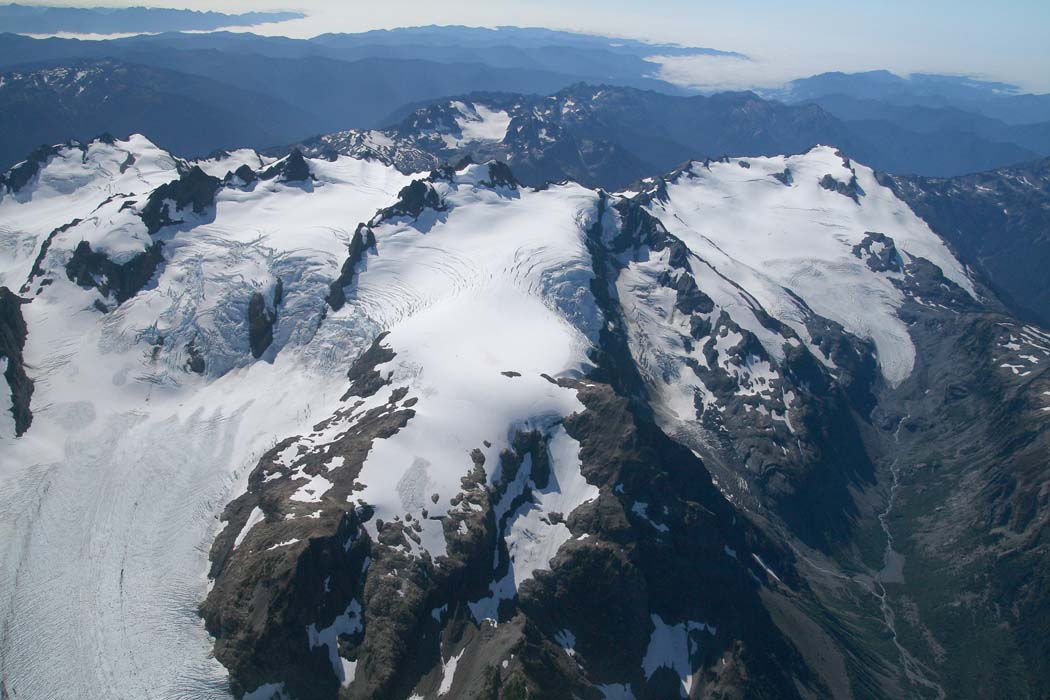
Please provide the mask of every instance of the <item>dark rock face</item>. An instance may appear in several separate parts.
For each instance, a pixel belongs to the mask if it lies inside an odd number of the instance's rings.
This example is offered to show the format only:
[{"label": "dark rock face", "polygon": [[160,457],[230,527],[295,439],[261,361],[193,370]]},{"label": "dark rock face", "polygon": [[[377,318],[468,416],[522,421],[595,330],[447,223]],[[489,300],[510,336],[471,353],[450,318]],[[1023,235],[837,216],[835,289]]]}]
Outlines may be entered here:
[{"label": "dark rock face", "polygon": [[428,208],[437,211],[444,211],[444,204],[441,200],[439,195],[430,183],[424,180],[414,180],[399,192],[398,201],[392,206],[381,211],[379,215],[379,220],[384,220],[400,216],[405,216],[417,219],[423,211]]},{"label": "dark rock face", "polygon": [[851,177],[849,181],[845,183],[838,180],[830,174],[825,174],[819,183],[824,189],[841,194],[848,197],[856,202],[859,202],[859,197],[862,193],[855,175]]},{"label": "dark rock face", "polygon": [[351,284],[356,267],[362,262],[367,251],[375,247],[375,240],[371,226],[361,223],[355,231],[348,248],[348,256],[342,265],[339,277],[331,283],[329,293],[326,300],[330,308],[337,311],[345,304],[346,298],[344,289]]},{"label": "dark rock face", "polygon": [[25,371],[23,352],[27,336],[27,327],[20,307],[28,302],[13,293],[6,287],[0,287],[0,358],[6,359],[6,367],[3,374],[11,399],[12,406],[11,411],[14,419],[16,436],[21,436],[29,429],[33,418],[30,408],[30,403],[34,388],[34,384]]},{"label": "dark rock face", "polygon": [[864,260],[869,268],[876,272],[903,272],[904,263],[896,248],[893,240],[884,234],[876,232],[867,232],[863,241],[853,247],[852,252],[858,258]]},{"label": "dark rock face", "polygon": [[273,330],[278,318],[278,313],[277,309],[281,301],[283,289],[279,279],[274,290],[272,299],[268,300],[261,292],[254,292],[250,299],[248,310],[248,324],[249,340],[252,356],[256,359],[260,358],[273,341]]},{"label": "dark rock face", "polygon": [[196,345],[196,341],[192,340],[185,348],[187,357],[186,368],[187,370],[196,374],[203,375],[206,369],[206,363],[203,355]]},{"label": "dark rock face", "polygon": [[[924,258],[912,258],[905,268],[906,280],[896,283],[904,292],[918,303],[927,307],[932,306],[958,311],[976,311],[980,305],[965,291],[953,282],[945,278],[941,270]],[[909,315],[906,311],[904,315],[906,319]]]},{"label": "dark rock face", "polygon": [[66,272],[69,279],[84,288],[95,288],[105,296],[112,296],[118,305],[134,296],[149,283],[163,260],[162,243],[154,242],[146,251],[133,257],[125,263],[117,264],[104,254],[93,250],[87,241],[81,241],[66,265]]},{"label": "dark rock face", "polygon": [[[562,615],[577,637],[576,652],[607,675],[606,680],[636,687],[636,697],[661,696],[657,675],[643,681],[636,666],[654,614],[664,621],[706,620],[708,634],[698,641],[706,670],[696,697],[726,693],[728,697],[762,697],[773,688],[779,688],[771,697],[794,697],[793,684],[817,691],[821,683],[804,669],[791,646],[763,612],[752,577],[727,550],[742,554],[758,550],[762,557],[790,567],[785,554],[775,551],[755,530],[735,527],[736,514],[715,488],[704,466],[691,452],[630,410],[628,400],[605,385],[580,388],[579,397],[587,409],[566,419],[566,431],[580,442],[583,471],[589,482],[601,485],[601,497],[575,512],[570,524],[579,523],[606,541],[591,546],[599,551],[564,551],[551,576],[539,579],[544,596],[523,594],[522,607],[547,616]],[[728,620],[723,611],[732,609],[743,613]],[[615,608],[619,616],[602,614]],[[751,677],[741,684],[741,673]]]},{"label": "dark rock face", "polygon": [[59,153],[61,146],[43,145],[34,150],[25,161],[12,168],[6,173],[0,175],[0,188],[6,187],[9,191],[17,193],[37,176],[42,166],[53,156]]},{"label": "dark rock face", "polygon": [[[32,283],[35,279],[40,278],[44,275],[43,262],[55,237],[64,232],[78,225],[81,221],[79,218],[57,228],[49,234],[47,238],[42,243],[27,280],[23,285],[19,291],[23,294],[28,293],[32,287]],[[41,280],[40,285],[44,285],[51,282],[49,281]]]},{"label": "dark rock face", "polygon": [[790,168],[785,168],[785,170],[779,173],[775,173],[773,177],[786,186],[790,186],[793,182],[793,175]]},{"label": "dark rock face", "polygon": [[506,187],[512,189],[517,189],[520,184],[507,164],[500,161],[494,161],[488,165],[489,173],[489,179],[486,185],[492,187]]},{"label": "dark rock face", "polygon": [[703,314],[710,313],[714,308],[714,304],[710,297],[705,294],[700,290],[691,274],[687,273],[681,273],[675,285],[676,295],[676,308],[685,314],[699,313]]},{"label": "dark rock face", "polygon": [[285,182],[303,182],[314,179],[301,150],[295,147],[287,157],[274,164],[259,174],[259,179],[264,180],[280,179]]},{"label": "dark rock face", "polygon": [[[223,184],[219,179],[208,175],[197,166],[193,166],[190,170],[182,175],[179,179],[158,187],[150,196],[141,214],[150,235],[154,235],[163,227],[177,223],[178,219],[172,219],[176,212],[189,208],[193,213],[200,215],[213,205],[215,196]],[[169,202],[175,205],[172,211]]]},{"label": "dark rock face", "polygon": [[243,187],[250,185],[260,179],[259,176],[247,164],[243,164],[234,171],[228,173],[222,182],[228,185],[230,184]]}]

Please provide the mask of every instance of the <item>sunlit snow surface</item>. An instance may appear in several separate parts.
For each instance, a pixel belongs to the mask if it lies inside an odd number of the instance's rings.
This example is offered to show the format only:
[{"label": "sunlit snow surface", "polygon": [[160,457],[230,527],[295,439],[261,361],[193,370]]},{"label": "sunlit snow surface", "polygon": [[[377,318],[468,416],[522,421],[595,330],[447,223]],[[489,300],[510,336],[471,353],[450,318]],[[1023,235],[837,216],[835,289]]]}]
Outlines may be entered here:
[{"label": "sunlit snow surface", "polygon": [[133,195],[147,194],[160,185],[177,177],[175,159],[141,136],[131,136],[128,141],[110,145],[97,141],[89,145],[86,153],[76,148],[64,149],[54,157],[32,185],[18,193],[0,198],[0,284],[17,291],[26,280],[41,244],[51,231],[76,219],[90,219],[98,206],[115,194]]},{"label": "sunlit snow surface", "polygon": [[[904,322],[896,314],[905,297],[887,274],[874,272],[851,251],[870,231],[890,235],[901,255],[925,258],[941,269],[945,277],[974,295],[974,288],[962,266],[930,228],[888,189],[880,185],[871,169],[852,162],[862,194],[857,201],[819,186],[820,179],[829,174],[845,184],[853,174],[833,148],[819,147],[799,156],[737,159],[728,162],[696,163],[667,186],[667,201],[655,201],[650,210],[707,265],[753,294],[773,316],[790,324],[798,320],[793,311],[798,305],[788,292],[800,297],[815,313],[842,324],[847,331],[874,342],[883,375],[896,386],[910,374],[916,353]],[[772,176],[789,169],[792,183],[786,186]],[[699,282],[713,276],[694,269]]]},{"label": "sunlit snow surface", "polygon": [[[35,383],[33,428],[21,439],[0,441],[0,675],[13,698],[227,698],[225,670],[210,657],[211,643],[195,610],[206,594],[207,554],[223,505],[238,492],[260,453],[283,436],[305,431],[344,388],[346,367],[361,348],[337,327],[317,330],[327,284],[338,275],[353,227],[393,201],[408,178],[379,164],[346,160],[312,163],[317,181],[309,185],[259,183],[250,190],[223,190],[213,220],[166,233],[165,263],[155,283],[106,316],[91,308],[98,294],[71,284],[61,268],[81,236],[76,227],[55,239],[45,264],[54,280],[22,308],[30,330],[24,358]],[[3,283],[17,290],[26,277],[40,242],[50,231],[77,218],[88,220],[109,196],[144,194],[177,176],[175,161],[139,136],[130,141],[64,150],[25,191],[0,199],[4,238],[27,243],[1,256]],[[244,306],[253,291],[269,289],[278,274],[285,283],[287,325],[274,341],[272,363],[251,361],[243,325]],[[185,372],[184,345],[196,337],[208,363],[207,378]],[[166,338],[159,354],[151,341],[158,333]],[[106,232],[104,220],[84,230]]]},{"label": "sunlit snow surface", "polygon": [[[380,405],[396,387],[406,387],[416,413],[396,435],[374,442],[352,497],[375,506],[377,520],[448,510],[480,449],[489,483],[500,481],[499,455],[519,429],[544,432],[553,464],[551,485],[509,514],[510,502],[526,487],[527,469],[495,507],[505,516],[510,569],[471,610],[476,618],[493,617],[499,603],[551,560],[571,533],[545,513],[567,514],[596,495],[579,472],[579,447],[559,422],[582,407],[574,392],[553,379],[584,376],[603,319],[591,294],[593,269],[585,240],[599,209],[597,193],[569,183],[537,191],[484,184],[489,168],[478,164],[432,184],[445,207],[374,223],[376,248],[366,254],[338,312],[324,303],[331,282],[339,276],[355,228],[389,205],[411,178],[379,163],[355,159],[309,160],[314,180],[292,184],[274,180],[221,188],[214,209],[164,229],[151,240],[138,216],[151,190],[179,176],[177,161],[141,137],[62,150],[21,193],[0,198],[0,283],[16,290],[26,281],[43,240],[57,228],[40,277],[28,286],[26,366],[35,383],[32,427],[25,437],[11,440],[9,422],[0,424],[0,674],[12,698],[226,698],[226,672],[210,657],[211,643],[195,611],[207,592],[207,555],[224,505],[244,490],[247,474],[264,451],[287,437],[304,436],[341,406],[350,364],[381,332],[394,357],[377,369],[392,382],[365,403]],[[695,166],[668,186],[668,198],[651,209],[695,253],[688,264],[706,294],[780,358],[782,341],[756,320],[748,295],[807,339],[798,299],[876,344],[887,379],[899,382],[910,370],[914,351],[896,312],[902,298],[889,280],[872,272],[850,252],[868,230],[890,234],[903,254],[925,256],[966,289],[972,289],[962,269],[933,234],[858,164],[861,204],[817,185],[826,172],[847,180],[849,171],[829,148],[802,156]],[[676,340],[673,292],[653,281],[666,266],[667,251],[627,268],[617,282],[639,366],[651,371]],[[165,260],[151,284],[120,306],[70,282],[63,268],[81,239],[123,261],[160,239]],[[700,627],[656,624],[646,670],[669,666],[688,688],[693,670],[681,659]],[[255,293],[272,303],[282,290],[273,342],[258,361],[250,353],[246,309]],[[502,115],[463,112],[463,138],[498,140],[507,129]],[[446,545],[439,521],[424,519],[412,555],[440,557]],[[197,163],[209,174],[270,164],[248,150]],[[293,498],[312,504],[329,488],[327,476],[303,479]],[[758,393],[772,367],[765,360],[739,368]],[[332,647],[335,627],[311,630],[311,645]],[[683,382],[675,405],[688,419],[693,389]],[[206,361],[203,376],[186,371],[192,348]],[[263,514],[254,511],[234,541],[238,546]],[[786,188],[771,175],[791,167],[796,185]],[[446,659],[443,687],[450,688],[458,656]],[[358,625],[358,611],[348,611],[339,625]],[[349,682],[356,668],[340,665],[340,679]],[[658,531],[661,513],[645,511]],[[626,693],[609,685],[608,698]]]},{"label": "sunlit snow surface", "polygon": [[459,113],[455,121],[461,132],[460,138],[450,134],[446,134],[441,137],[448,148],[453,149],[476,142],[499,142],[504,140],[512,118],[506,111],[490,109],[483,104],[475,103],[468,104],[460,101],[452,101],[452,105]]},{"label": "sunlit snow surface", "polygon": [[[580,376],[587,363],[586,351],[601,325],[589,288],[592,272],[582,233],[596,212],[596,194],[573,184],[542,191],[477,188],[474,183],[488,174],[485,166],[474,166],[458,174],[454,183],[436,183],[450,211],[424,213],[419,222],[394,222],[376,228],[378,255],[369,260],[344,314],[351,317],[366,316],[391,334],[384,340],[397,356],[379,371],[393,374],[392,386],[410,386],[410,395],[419,397],[415,417],[393,437],[375,442],[358,480],[366,486],[360,497],[377,508],[377,520],[421,511],[436,493],[441,509],[461,490],[460,480],[472,469],[471,450],[481,449],[491,470],[515,429],[547,429],[564,416],[582,408],[572,392],[540,376]],[[423,547],[436,557],[446,551],[440,521],[424,520]],[[522,376],[510,378],[501,373],[514,371]]]},{"label": "sunlit snow surface", "polygon": [[[17,289],[25,280],[41,243],[55,228],[83,220],[54,235],[42,269],[52,284],[28,286],[26,363],[35,382],[34,423],[25,438],[0,442],[0,541],[3,547],[1,675],[14,697],[225,697],[226,673],[210,656],[211,643],[195,611],[207,590],[207,555],[223,505],[243,489],[247,473],[264,450],[289,435],[300,435],[337,408],[351,361],[383,330],[397,357],[383,369],[420,399],[409,426],[376,446],[362,472],[363,497],[383,516],[406,512],[437,492],[445,508],[471,466],[470,450],[482,447],[492,467],[517,428],[552,430],[559,419],[580,408],[573,391],[540,376],[580,376],[601,321],[589,292],[590,264],[583,235],[596,211],[596,193],[569,184],[541,192],[477,186],[488,170],[478,165],[437,184],[448,210],[377,226],[377,250],[368,256],[342,310],[333,312],[323,302],[330,282],[338,276],[354,228],[394,201],[409,178],[381,164],[347,158],[310,161],[314,182],[269,181],[219,190],[214,211],[185,217],[185,223],[163,229],[164,262],[157,277],[134,297],[105,315],[93,307],[100,294],[71,284],[62,268],[82,239],[119,260],[143,251],[152,242],[136,214],[154,188],[178,177],[175,160],[138,136],[130,142],[63,150],[23,192],[0,200],[6,235],[20,242],[3,256],[3,283]],[[254,292],[272,297],[279,279],[283,296],[273,343],[260,362],[253,361],[248,346],[246,307]],[[241,151],[198,165],[211,174],[264,163],[254,153]],[[548,564],[557,544],[523,556],[523,577]],[[440,527],[425,527],[422,546],[436,556],[445,551]],[[206,360],[203,377],[185,371],[191,342]],[[326,486],[320,476],[292,497],[315,501]],[[560,451],[574,458],[575,442],[562,434]],[[577,458],[563,464],[581,480]],[[249,522],[235,540],[239,544],[255,522]]]}]

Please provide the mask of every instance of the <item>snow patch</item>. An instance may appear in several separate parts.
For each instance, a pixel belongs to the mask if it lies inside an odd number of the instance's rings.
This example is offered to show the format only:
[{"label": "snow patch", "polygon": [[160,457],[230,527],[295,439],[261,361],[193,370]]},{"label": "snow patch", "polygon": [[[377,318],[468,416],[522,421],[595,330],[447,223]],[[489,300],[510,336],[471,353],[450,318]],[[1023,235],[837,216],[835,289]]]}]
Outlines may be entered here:
[{"label": "snow patch", "polygon": [[[896,314],[905,297],[893,283],[894,273],[876,273],[852,254],[852,247],[862,242],[868,232],[885,232],[903,255],[925,258],[941,269],[945,276],[976,298],[974,287],[965,270],[938,237],[891,191],[878,183],[872,170],[853,162],[851,172],[833,148],[819,147],[799,156],[748,159],[751,167],[745,170],[732,163],[695,164],[667,186],[667,201],[655,200],[649,208],[690,250],[748,289],[773,316],[789,324],[796,320],[788,312],[797,306],[785,291],[789,289],[819,314],[843,325],[847,331],[874,341],[883,375],[895,387],[911,373],[916,352],[904,323]],[[858,203],[841,194],[823,189],[818,182],[827,173],[847,182],[855,173],[863,194]],[[790,168],[795,183],[787,188],[771,176]],[[750,285],[747,278],[763,278],[774,284]]]},{"label": "snow patch", "polygon": [[461,132],[460,138],[450,134],[443,134],[442,138],[448,148],[455,149],[471,143],[486,142],[500,142],[505,138],[512,118],[505,110],[492,110],[483,104],[477,103],[466,104],[460,101],[452,101],[452,106],[460,113],[454,119]]},{"label": "snow patch", "polygon": [[446,695],[450,690],[453,684],[454,678],[458,663],[465,651],[465,647],[459,653],[449,658],[443,665],[443,673],[441,682],[437,694],[440,697]]},{"label": "snow patch", "polygon": [[265,515],[261,508],[257,506],[252,509],[246,522],[235,539],[234,544],[234,548],[240,545],[245,537],[253,527],[264,519]]},{"label": "snow patch", "polygon": [[333,670],[342,687],[348,686],[355,678],[357,662],[348,660],[339,655],[338,640],[339,635],[352,635],[363,631],[362,608],[359,602],[355,598],[343,613],[335,619],[331,625],[319,630],[314,623],[306,628],[309,644],[311,649],[322,646],[327,647]]}]

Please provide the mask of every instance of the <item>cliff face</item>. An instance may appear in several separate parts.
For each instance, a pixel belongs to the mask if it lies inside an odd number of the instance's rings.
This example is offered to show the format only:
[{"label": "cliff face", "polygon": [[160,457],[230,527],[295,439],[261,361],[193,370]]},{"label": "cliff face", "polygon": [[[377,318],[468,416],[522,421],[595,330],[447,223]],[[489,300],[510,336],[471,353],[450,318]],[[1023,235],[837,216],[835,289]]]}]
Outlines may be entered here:
[{"label": "cliff face", "polygon": [[10,416],[6,421],[13,420],[15,436],[20,436],[28,430],[32,422],[33,417],[30,407],[34,386],[33,382],[26,372],[23,352],[27,336],[27,327],[20,308],[27,302],[5,287],[0,287],[0,358],[4,366],[3,373],[9,398],[9,409]]}]

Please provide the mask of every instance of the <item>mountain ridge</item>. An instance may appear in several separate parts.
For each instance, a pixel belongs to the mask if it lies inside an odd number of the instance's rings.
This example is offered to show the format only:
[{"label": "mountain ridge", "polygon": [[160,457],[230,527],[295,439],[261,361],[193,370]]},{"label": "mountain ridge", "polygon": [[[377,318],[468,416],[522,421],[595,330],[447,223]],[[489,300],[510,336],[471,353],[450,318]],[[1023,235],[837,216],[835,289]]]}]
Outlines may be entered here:
[{"label": "mountain ridge", "polygon": [[[491,29],[432,27],[372,34],[327,36],[311,41],[223,32],[204,34],[171,33],[100,41],[33,39],[11,34],[0,35],[0,66],[7,70],[43,61],[74,62],[105,59],[148,65],[252,91],[283,104],[277,110],[255,109],[253,128],[282,134],[272,141],[253,137],[250,128],[241,143],[231,144],[225,135],[238,129],[237,117],[189,120],[195,127],[177,135],[180,141],[209,141],[203,152],[234,146],[265,148],[313,134],[382,127],[385,117],[406,105],[491,88],[530,94],[551,94],[581,81],[651,90],[688,99],[693,92],[657,78],[651,52],[721,56],[723,60],[748,61],[748,57],[709,49],[655,45],[592,36],[514,28]],[[784,100],[790,107],[816,100],[840,121],[832,128],[816,116],[809,128],[826,131],[806,144],[834,142],[882,171],[940,177],[985,170],[1050,155],[1050,113],[1040,107],[1046,96],[1014,94],[1004,86],[942,76],[916,76],[908,80],[887,74],[900,93],[870,92],[865,75],[841,74],[831,87],[825,75],[795,82],[811,84],[810,92],[760,90],[762,97]],[[685,157],[719,157],[721,151],[696,149],[698,137],[679,134],[663,146],[664,151],[685,148]],[[801,149],[774,124],[762,127],[785,138],[772,149],[747,148],[734,154],[790,152]],[[58,142],[70,137],[77,128],[75,114],[42,141]],[[9,151],[19,154],[39,145],[8,129]],[[140,82],[121,88],[130,115],[142,109],[131,93],[149,88]],[[843,95],[875,99],[874,111],[843,104]],[[158,125],[141,118],[131,130],[159,134]],[[663,130],[679,118],[653,113],[651,121]],[[279,119],[292,110],[302,116],[292,127]],[[654,175],[671,167],[663,158],[652,167]],[[631,136],[643,140],[647,133],[635,127]],[[17,109],[17,96],[9,95],[10,109]],[[41,104],[41,114],[57,111]],[[849,131],[848,141],[837,134]]]},{"label": "mountain ridge", "polygon": [[[1042,504],[1050,346],[1046,332],[1013,319],[921,218],[869,169],[824,146],[799,155],[695,161],[633,193],[609,194],[570,183],[528,188],[505,165],[461,163],[411,177],[377,161],[235,151],[218,158],[184,162],[137,136],[57,148],[41,155],[34,171],[5,177],[0,213],[16,235],[0,281],[24,286],[25,364],[35,384],[32,426],[0,454],[22,471],[44,460],[52,469],[48,493],[4,505],[41,512],[24,547],[61,547],[69,558],[23,558],[9,608],[16,630],[33,630],[72,613],[62,599],[78,599],[81,539],[57,537],[69,509],[81,514],[86,492],[114,499],[108,517],[137,525],[106,530],[123,541],[92,558],[91,573],[106,582],[89,608],[123,604],[134,618],[74,618],[113,645],[157,627],[172,633],[113,658],[198,689],[219,687],[228,672],[235,695],[317,697],[511,697],[523,692],[586,697],[804,697],[982,696],[994,692],[1025,693],[1042,673],[1039,647],[1021,652],[1004,672],[998,660],[1038,633],[1045,591],[1027,581],[988,582],[1001,556],[1023,557],[1036,576],[1047,566],[1037,542],[1047,517]],[[53,675],[29,664],[15,669],[7,688],[22,693],[118,682],[131,693],[148,686],[141,673]],[[118,295],[112,265],[130,265],[157,249],[161,257],[149,281]],[[47,653],[57,642],[37,634],[11,641],[25,654]],[[211,638],[194,615],[167,609],[172,600],[200,602]],[[208,569],[213,577],[155,578],[150,571]],[[132,536],[155,528],[171,533],[163,548]],[[994,652],[984,657],[959,642],[979,638]],[[930,576],[954,581],[943,593],[924,586]],[[71,667],[90,669],[92,661],[73,652]],[[1004,599],[1022,605],[1022,615],[1002,612]],[[54,605],[18,605],[42,594]],[[487,134],[485,116],[465,131]],[[80,531],[105,526],[85,515]]]}]

